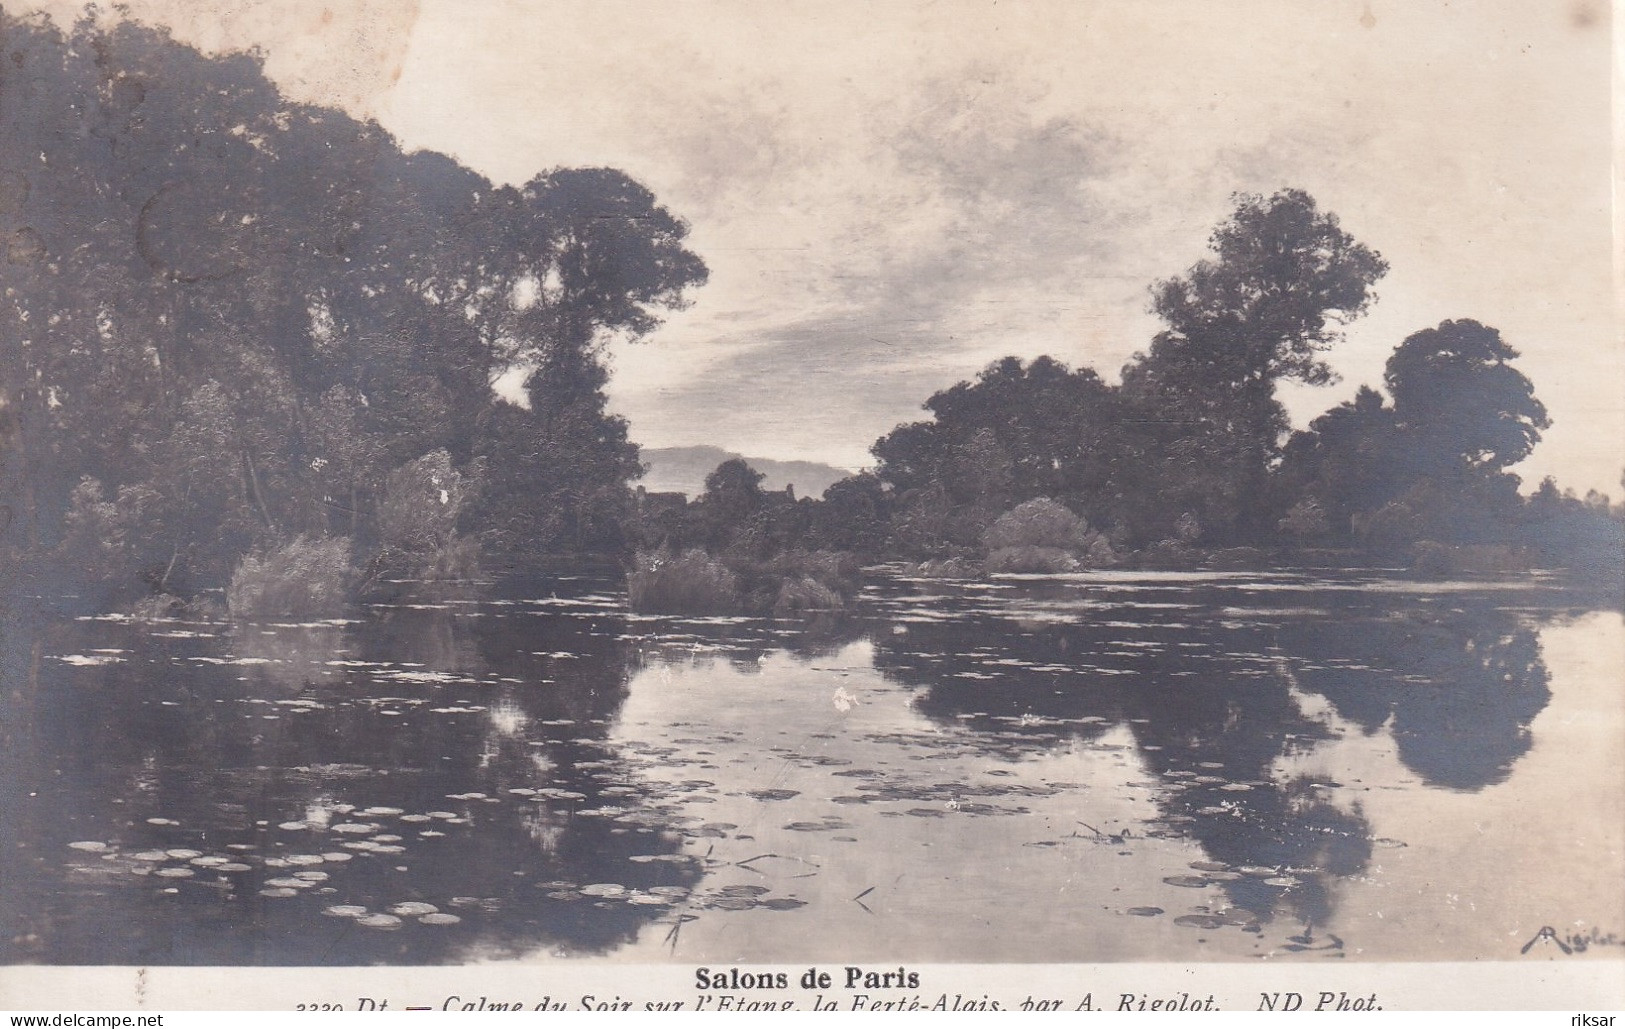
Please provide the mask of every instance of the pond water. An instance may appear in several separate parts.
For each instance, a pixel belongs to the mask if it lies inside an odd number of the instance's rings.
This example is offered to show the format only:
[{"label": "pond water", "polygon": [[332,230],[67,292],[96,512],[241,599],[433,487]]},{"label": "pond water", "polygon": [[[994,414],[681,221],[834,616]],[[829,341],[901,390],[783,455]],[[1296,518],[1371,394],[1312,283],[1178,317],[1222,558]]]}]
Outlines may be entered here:
[{"label": "pond water", "polygon": [[7,740],[0,948],[7,963],[333,965],[601,958],[636,961],[1112,961],[1512,959],[1528,944],[1617,957],[1625,931],[1625,623],[1544,579],[1422,584],[1379,573],[1105,573],[960,582],[875,574],[850,614],[804,620],[632,616],[615,583],[573,576],[500,584],[474,595],[365,607],[335,622],[252,626],[80,616],[5,626]]}]

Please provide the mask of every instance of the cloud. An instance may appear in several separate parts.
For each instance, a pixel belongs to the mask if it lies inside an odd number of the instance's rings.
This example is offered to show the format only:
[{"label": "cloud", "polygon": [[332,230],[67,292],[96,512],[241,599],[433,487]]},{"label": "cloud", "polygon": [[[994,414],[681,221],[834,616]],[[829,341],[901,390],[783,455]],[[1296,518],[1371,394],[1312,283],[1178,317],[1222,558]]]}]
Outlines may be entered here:
[{"label": "cloud", "polygon": [[[875,437],[913,413],[927,396],[1013,348],[1069,352],[1094,334],[1086,288],[1104,285],[1109,305],[1143,308],[1143,281],[1127,285],[1114,274],[1118,242],[1135,213],[1102,197],[1124,145],[1104,131],[1073,117],[1036,114],[1043,90],[994,68],[973,64],[923,82],[901,104],[871,106],[843,125],[838,144],[807,146],[808,133],[789,133],[783,105],[758,98],[715,116],[715,122],[764,132],[752,145],[729,144],[744,157],[730,165],[725,188],[705,185],[718,174],[718,154],[704,134],[671,133],[661,139],[691,176],[675,192],[705,191],[710,239],[730,237],[746,245],[704,249],[722,298],[709,287],[694,316],[679,315],[653,346],[702,358],[684,363],[640,348],[617,354],[617,396],[644,432],[680,431],[648,416],[655,406],[701,411],[710,441],[740,447],[767,431],[785,456],[836,456],[852,464]],[[777,413],[777,426],[765,427],[759,414],[765,406]],[[753,283],[755,290],[730,290],[739,281]]]}]

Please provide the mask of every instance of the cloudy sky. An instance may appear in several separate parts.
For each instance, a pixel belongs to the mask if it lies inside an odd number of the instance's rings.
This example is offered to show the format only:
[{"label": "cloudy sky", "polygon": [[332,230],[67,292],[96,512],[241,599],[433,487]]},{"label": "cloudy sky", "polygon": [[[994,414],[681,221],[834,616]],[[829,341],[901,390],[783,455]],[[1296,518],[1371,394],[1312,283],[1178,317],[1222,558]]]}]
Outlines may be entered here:
[{"label": "cloudy sky", "polygon": [[[1625,362],[1615,324],[1610,205],[1609,10],[1605,1],[1321,0],[1025,0],[755,2],[346,0],[134,0],[130,11],[208,49],[258,46],[285,91],[376,118],[408,147],[444,150],[497,181],[522,182],[550,166],[611,165],[638,177],[692,226],[691,244],[711,266],[711,281],[647,343],[615,349],[614,402],[645,446],[710,443],[756,455],[862,466],[875,436],[918,415],[921,401],[1007,352],[1093,365],[1110,379],[1156,329],[1146,312],[1147,284],[1190,266],[1236,193],[1301,186],[1392,265],[1375,308],[1332,356],[1341,384],[1289,392],[1298,424],[1379,378],[1388,351],[1409,333],[1448,318],[1472,317],[1502,329],[1555,418],[1544,445],[1520,472],[1617,493],[1625,449]],[[36,0],[35,6],[72,11],[78,3]]]}]

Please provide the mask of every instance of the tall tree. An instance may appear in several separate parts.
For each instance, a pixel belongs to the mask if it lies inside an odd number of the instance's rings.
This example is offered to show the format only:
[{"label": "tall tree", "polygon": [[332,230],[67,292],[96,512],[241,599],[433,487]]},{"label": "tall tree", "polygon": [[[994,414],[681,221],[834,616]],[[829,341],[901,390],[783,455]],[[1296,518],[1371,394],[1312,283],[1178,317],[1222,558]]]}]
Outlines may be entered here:
[{"label": "tall tree", "polygon": [[1543,404],[1535,397],[1531,381],[1509,363],[1519,355],[1496,330],[1472,320],[1457,320],[1417,332],[1401,343],[1386,363],[1384,382],[1393,399],[1394,418],[1405,449],[1418,474],[1455,476],[1496,474],[1527,458],[1551,421]]},{"label": "tall tree", "polygon": [[[1321,212],[1307,192],[1290,188],[1270,196],[1240,195],[1233,215],[1212,234],[1210,254],[1183,275],[1155,284],[1151,309],[1169,326],[1124,372],[1124,392],[1141,407],[1142,423],[1159,431],[1159,448],[1172,458],[1169,468],[1208,472],[1198,515],[1212,528],[1243,533],[1265,530],[1268,510],[1265,482],[1289,425],[1275,388],[1284,379],[1324,385],[1335,377],[1322,355],[1341,337],[1341,326],[1364,313],[1374,298],[1372,286],[1388,269],[1382,258],[1343,230],[1335,215]],[[1172,495],[1180,492],[1178,481],[1163,484]]]}]

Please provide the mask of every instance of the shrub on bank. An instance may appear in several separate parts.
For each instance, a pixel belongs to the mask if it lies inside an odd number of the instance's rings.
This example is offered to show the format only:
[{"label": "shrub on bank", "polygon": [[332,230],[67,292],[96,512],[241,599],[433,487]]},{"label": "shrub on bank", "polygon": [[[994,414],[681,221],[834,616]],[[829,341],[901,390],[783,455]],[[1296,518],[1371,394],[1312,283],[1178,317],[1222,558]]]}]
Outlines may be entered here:
[{"label": "shrub on bank", "polygon": [[913,570],[920,576],[949,579],[973,579],[979,577],[982,570],[977,563],[965,557],[954,557],[931,559],[921,563]]},{"label": "shrub on bank", "polygon": [[1535,566],[1535,554],[1526,548],[1497,544],[1451,545],[1424,539],[1412,547],[1410,569],[1417,575],[1428,578],[1444,578],[1459,574],[1506,574],[1525,573]]},{"label": "shrub on bank", "polygon": [[811,551],[795,550],[782,553],[765,564],[764,572],[790,579],[795,578],[810,579],[839,593],[850,593],[857,589],[860,581],[861,565],[855,555],[842,551]]},{"label": "shrub on bank", "polygon": [[816,579],[809,577],[798,577],[782,580],[772,613],[780,615],[801,612],[839,610],[845,608],[845,599],[841,593]]},{"label": "shrub on bank", "polygon": [[305,619],[332,617],[342,612],[354,577],[349,540],[341,538],[309,538],[301,536],[279,547],[244,557],[234,572],[227,590],[227,607],[236,620]]},{"label": "shrub on bank", "polygon": [[1046,498],[1037,498],[1025,502],[999,516],[983,535],[983,542],[989,553],[1010,549],[1053,549],[1076,553],[1086,550],[1093,540],[1084,520],[1060,503]]},{"label": "shrub on bank", "polygon": [[1046,498],[1037,498],[1025,502],[999,516],[983,535],[982,540],[987,552],[985,571],[991,573],[1053,574],[1115,564],[1118,558],[1109,540],[1103,535],[1090,529],[1084,519],[1059,502]]},{"label": "shrub on bank", "polygon": [[723,562],[696,548],[674,554],[668,551],[641,552],[634,556],[634,566],[628,577],[629,602],[633,610],[645,613],[681,614],[735,614],[740,606],[740,594],[736,576]]}]

